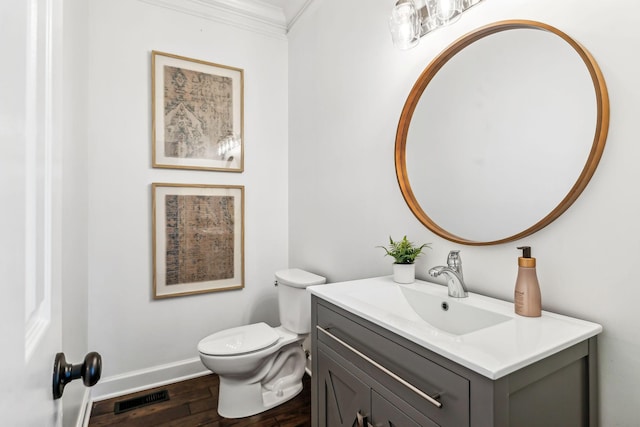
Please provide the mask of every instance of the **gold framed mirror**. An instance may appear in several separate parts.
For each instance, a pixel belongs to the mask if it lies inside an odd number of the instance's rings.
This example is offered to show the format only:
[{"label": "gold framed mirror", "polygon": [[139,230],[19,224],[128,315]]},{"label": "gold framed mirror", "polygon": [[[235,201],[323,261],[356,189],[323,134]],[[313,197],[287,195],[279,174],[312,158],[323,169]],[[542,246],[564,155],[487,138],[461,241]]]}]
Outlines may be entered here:
[{"label": "gold framed mirror", "polygon": [[534,21],[510,20],[491,24],[473,31],[454,42],[433,60],[420,75],[407,98],[398,125],[395,144],[395,161],[397,180],[406,203],[418,220],[437,235],[454,242],[469,245],[488,245],[509,242],[525,237],[545,227],[566,211],[584,190],[595,171],[605,146],[609,122],[609,99],[604,78],[595,60],[587,50],[565,33],[549,25]]}]

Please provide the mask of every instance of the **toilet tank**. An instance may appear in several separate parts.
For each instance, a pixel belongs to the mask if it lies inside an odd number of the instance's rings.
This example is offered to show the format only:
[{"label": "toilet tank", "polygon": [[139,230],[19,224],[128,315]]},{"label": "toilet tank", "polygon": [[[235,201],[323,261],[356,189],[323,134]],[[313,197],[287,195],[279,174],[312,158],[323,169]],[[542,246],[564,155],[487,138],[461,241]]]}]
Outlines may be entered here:
[{"label": "toilet tank", "polygon": [[305,334],[310,332],[311,315],[310,311],[311,303],[311,294],[305,289],[309,286],[326,283],[326,278],[300,269],[287,269],[275,272],[276,281],[278,285],[278,300],[281,325],[288,330],[300,334]]}]

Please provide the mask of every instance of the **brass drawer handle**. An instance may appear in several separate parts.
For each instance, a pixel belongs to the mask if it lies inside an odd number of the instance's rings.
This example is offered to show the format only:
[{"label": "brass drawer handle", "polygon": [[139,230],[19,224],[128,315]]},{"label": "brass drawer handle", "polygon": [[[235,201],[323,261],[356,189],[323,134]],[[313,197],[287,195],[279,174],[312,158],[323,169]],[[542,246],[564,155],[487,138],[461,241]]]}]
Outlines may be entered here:
[{"label": "brass drawer handle", "polygon": [[321,332],[336,342],[348,349],[352,352],[373,365],[420,396],[438,408],[442,408],[442,403],[436,400],[440,395],[438,393],[435,397],[430,396],[419,389],[399,376],[362,353],[350,345],[318,325],[315,327]]}]

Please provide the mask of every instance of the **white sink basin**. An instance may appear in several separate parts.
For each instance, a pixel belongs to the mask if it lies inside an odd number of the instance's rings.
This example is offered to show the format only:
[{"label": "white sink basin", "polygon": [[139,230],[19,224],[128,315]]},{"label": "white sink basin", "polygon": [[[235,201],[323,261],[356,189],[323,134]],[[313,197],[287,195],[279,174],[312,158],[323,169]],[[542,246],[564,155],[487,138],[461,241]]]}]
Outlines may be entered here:
[{"label": "white sink basin", "polygon": [[414,311],[419,316],[430,325],[443,331],[456,335],[462,335],[493,326],[511,319],[510,317],[485,309],[462,303],[465,300],[457,300],[454,298],[444,297],[426,292],[407,287],[399,287],[407,302]]},{"label": "white sink basin", "polygon": [[370,286],[364,293],[359,289],[345,293],[344,301],[351,302],[356,306],[366,306],[370,307],[383,318],[392,318],[406,322],[410,322],[416,326],[433,329],[432,334],[444,333],[451,336],[463,335],[500,324],[514,318],[497,311],[502,307],[489,304],[479,304],[476,294],[465,298],[457,298],[449,297],[447,287],[423,282],[406,285],[393,284],[389,286]]},{"label": "white sink basin", "polygon": [[320,298],[359,316],[464,366],[492,379],[496,379],[596,335],[602,331],[602,327],[597,324],[545,311],[539,319],[519,316],[514,313],[513,303],[469,292],[469,296],[465,298],[449,298],[446,286],[420,281],[407,285],[399,285],[389,277],[371,278],[309,287],[308,291]]}]

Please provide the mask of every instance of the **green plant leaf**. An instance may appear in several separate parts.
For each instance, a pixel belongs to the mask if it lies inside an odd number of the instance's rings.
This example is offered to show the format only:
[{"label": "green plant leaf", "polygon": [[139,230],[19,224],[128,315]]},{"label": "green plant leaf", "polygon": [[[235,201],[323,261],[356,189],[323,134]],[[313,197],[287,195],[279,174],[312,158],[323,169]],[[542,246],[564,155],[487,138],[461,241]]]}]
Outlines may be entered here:
[{"label": "green plant leaf", "polygon": [[417,257],[420,256],[424,248],[431,248],[429,243],[422,244],[421,246],[417,246],[413,243],[409,241],[405,235],[401,240],[394,241],[390,235],[389,240],[389,247],[377,246],[384,250],[386,255],[393,257],[396,264],[410,264],[414,263]]}]

